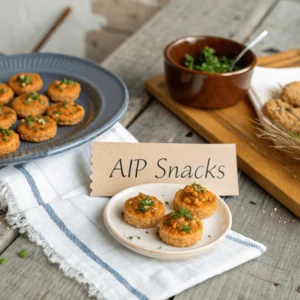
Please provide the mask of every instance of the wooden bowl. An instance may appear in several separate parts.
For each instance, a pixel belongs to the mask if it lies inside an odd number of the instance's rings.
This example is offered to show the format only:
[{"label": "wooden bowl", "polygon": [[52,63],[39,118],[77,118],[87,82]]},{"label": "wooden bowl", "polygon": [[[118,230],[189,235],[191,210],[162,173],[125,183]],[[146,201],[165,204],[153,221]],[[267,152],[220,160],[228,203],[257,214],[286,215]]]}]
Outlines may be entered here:
[{"label": "wooden bowl", "polygon": [[215,49],[217,57],[225,55],[230,58],[236,57],[246,46],[228,39],[210,36],[191,36],[178,39],[170,43],[164,50],[165,64],[165,73],[167,86],[174,100],[185,105],[201,108],[223,108],[234,105],[245,96],[250,86],[250,83],[256,61],[256,56],[250,49],[241,59],[237,65],[242,68],[237,71],[222,73],[209,73],[187,69],[183,64],[185,60],[185,54],[189,54],[193,56],[199,55],[206,46]]}]

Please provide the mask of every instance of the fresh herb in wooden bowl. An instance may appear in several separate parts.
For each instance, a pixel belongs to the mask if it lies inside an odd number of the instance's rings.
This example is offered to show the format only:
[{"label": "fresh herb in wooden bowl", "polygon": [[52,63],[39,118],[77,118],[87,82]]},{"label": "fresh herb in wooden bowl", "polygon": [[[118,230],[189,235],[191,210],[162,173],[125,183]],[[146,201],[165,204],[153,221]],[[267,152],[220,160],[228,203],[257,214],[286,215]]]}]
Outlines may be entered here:
[{"label": "fresh herb in wooden bowl", "polygon": [[[194,57],[189,54],[185,54],[185,59],[184,66],[188,68],[188,69],[205,72],[212,73],[221,73],[230,72],[230,68],[232,64],[234,59],[231,59],[225,56],[219,57],[215,55],[215,51],[213,48],[205,47],[202,52],[199,56]],[[240,70],[239,66],[234,65],[233,71]]]}]

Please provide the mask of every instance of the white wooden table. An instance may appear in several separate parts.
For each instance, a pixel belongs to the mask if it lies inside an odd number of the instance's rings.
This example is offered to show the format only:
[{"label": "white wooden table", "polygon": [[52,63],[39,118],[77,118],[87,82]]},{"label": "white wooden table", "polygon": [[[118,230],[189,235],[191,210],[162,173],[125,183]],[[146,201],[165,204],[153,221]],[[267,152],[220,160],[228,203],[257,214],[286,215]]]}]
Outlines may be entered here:
[{"label": "white wooden table", "polygon": [[[233,38],[243,43],[264,29],[268,29],[269,37],[254,50],[259,56],[299,47],[300,43],[300,0],[223,0],[172,0],[171,4],[155,15],[149,22],[103,62],[103,65],[119,75],[126,83],[130,92],[130,106],[121,121],[140,142],[205,143],[204,140],[158,103],[155,99],[151,99],[144,90],[144,80],[163,72],[162,50],[169,41],[181,36],[200,33]],[[277,201],[240,171],[239,176],[240,197],[229,197],[227,201],[232,211],[233,217],[233,229],[266,245],[269,249],[262,257],[234,269],[187,290],[176,296],[175,300],[222,299],[300,299],[300,221]],[[0,215],[0,256],[9,259],[9,263],[0,266],[0,299],[10,300],[27,299],[56,299],[72,300],[88,298],[85,288],[71,279],[65,277],[57,267],[48,262],[41,249],[16,232],[7,228],[3,215]],[[28,249],[28,258],[24,260],[14,259],[22,247]],[[276,212],[270,217],[275,208]]]}]

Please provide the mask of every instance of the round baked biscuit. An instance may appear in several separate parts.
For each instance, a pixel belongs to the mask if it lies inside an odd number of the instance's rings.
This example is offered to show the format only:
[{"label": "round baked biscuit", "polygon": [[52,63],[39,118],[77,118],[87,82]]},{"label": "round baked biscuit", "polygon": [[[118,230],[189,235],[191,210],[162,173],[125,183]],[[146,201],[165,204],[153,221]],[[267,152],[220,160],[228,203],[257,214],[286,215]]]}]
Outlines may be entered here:
[{"label": "round baked biscuit", "polygon": [[158,225],[162,218],[165,212],[164,206],[161,201],[159,201],[156,197],[147,195],[141,193],[137,196],[129,199],[125,202],[124,207],[124,220],[129,224],[135,227],[140,228],[150,228]]},{"label": "round baked biscuit", "polygon": [[14,95],[14,91],[6,84],[2,83],[0,83],[0,105],[2,105],[6,104],[10,102]]},{"label": "round baked biscuit", "polygon": [[57,130],[57,125],[55,121],[49,117],[48,116],[44,116],[36,117],[29,116],[24,119],[22,119],[17,129],[17,131],[19,134],[21,139],[25,141],[36,142],[42,142],[50,139],[56,136]]},{"label": "round baked biscuit", "polygon": [[61,81],[57,80],[50,84],[50,85],[47,90],[47,94],[52,101],[57,102],[74,102],[79,96],[81,89],[81,87],[79,83],[72,80],[71,79],[63,78]]},{"label": "round baked biscuit", "polygon": [[59,102],[61,103],[57,103],[50,106],[47,111],[47,115],[49,116],[56,121],[58,125],[67,126],[74,125],[80,122],[84,118],[85,112],[83,107],[79,105],[72,102],[69,103],[65,102]]},{"label": "round baked biscuit", "polygon": [[27,94],[40,91],[41,90],[43,86],[43,82],[39,74],[33,73],[20,73],[12,76],[8,81],[8,85],[12,88],[15,93],[19,95],[22,94]]},{"label": "round baked biscuit", "polygon": [[17,97],[12,101],[11,106],[17,113],[18,117],[25,118],[23,117],[32,116],[34,117],[43,115],[46,111],[49,105],[49,101],[47,97],[41,94],[39,94],[35,92],[27,94],[23,94]]},{"label": "round baked biscuit", "polygon": [[198,218],[194,216],[186,209],[180,208],[179,211],[172,212],[164,216],[162,220],[159,225],[159,236],[166,244],[171,245],[175,247],[187,247],[191,246],[195,244],[202,238],[203,230],[203,225],[202,221]]},{"label": "round baked biscuit", "polygon": [[14,109],[11,108],[7,106],[1,106],[0,104],[0,128],[5,129],[9,129],[17,120],[17,115]]},{"label": "round baked biscuit", "polygon": [[288,103],[280,99],[271,99],[264,105],[263,110],[264,114],[274,123],[287,130],[295,134],[300,134],[300,112],[299,108],[295,108]]},{"label": "round baked biscuit", "polygon": [[283,100],[292,105],[298,107],[300,107],[300,82],[293,82],[283,87],[282,96],[281,96]]},{"label": "round baked biscuit", "polygon": [[15,151],[19,148],[20,144],[20,142],[19,135],[13,131],[14,130],[0,128],[0,156],[6,155]]},{"label": "round baked biscuit", "polygon": [[202,186],[198,184],[194,183],[195,184],[185,186],[185,188],[180,190],[176,192],[174,199],[174,204],[175,210],[179,210],[180,207],[187,209],[196,217],[202,219],[206,218],[212,215],[216,211],[217,207],[217,196]]}]

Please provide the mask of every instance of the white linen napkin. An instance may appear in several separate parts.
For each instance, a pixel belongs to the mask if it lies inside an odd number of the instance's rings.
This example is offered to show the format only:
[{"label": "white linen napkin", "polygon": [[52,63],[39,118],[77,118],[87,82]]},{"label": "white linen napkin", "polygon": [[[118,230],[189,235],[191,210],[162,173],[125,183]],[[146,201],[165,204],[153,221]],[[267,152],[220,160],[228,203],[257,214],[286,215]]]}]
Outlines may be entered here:
[{"label": "white linen napkin", "polygon": [[300,75],[300,67],[288,68],[267,68],[255,66],[253,77],[251,81],[251,86],[248,92],[248,94],[253,105],[259,118],[262,119],[272,125],[272,123],[269,119],[264,116],[262,110],[265,103],[272,98],[276,98],[280,97],[282,87],[289,83],[295,81],[299,81]]},{"label": "white linen napkin", "polygon": [[[7,219],[10,225],[19,228],[21,232],[27,232],[30,240],[43,247],[45,253],[51,262],[58,263],[60,268],[67,276],[72,277],[88,286],[89,294],[95,296],[99,299],[165,299],[218,274],[222,273],[239,265],[262,255],[266,250],[265,246],[232,231],[222,243],[212,252],[203,256],[181,261],[166,261],[145,257],[130,251],[122,246],[110,236],[103,223],[102,212],[109,198],[99,197],[89,197],[90,173],[90,143],[59,155],[42,159],[17,167],[10,166],[0,170],[0,208],[7,206]],[[124,127],[117,123],[114,127],[97,139],[104,142],[108,141],[115,142],[119,141],[132,142],[136,141]]]}]

